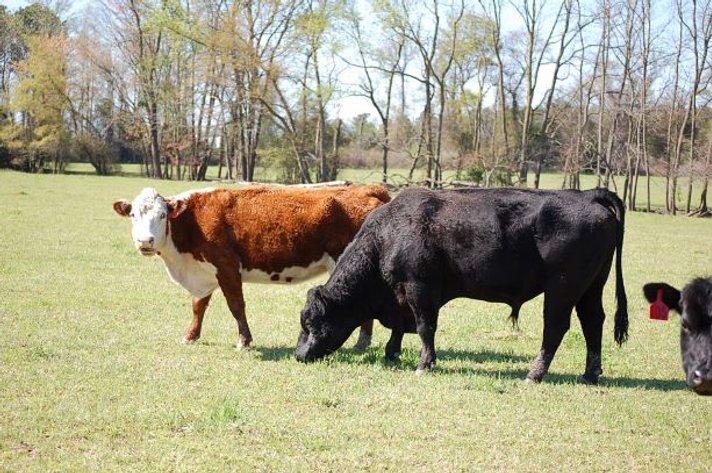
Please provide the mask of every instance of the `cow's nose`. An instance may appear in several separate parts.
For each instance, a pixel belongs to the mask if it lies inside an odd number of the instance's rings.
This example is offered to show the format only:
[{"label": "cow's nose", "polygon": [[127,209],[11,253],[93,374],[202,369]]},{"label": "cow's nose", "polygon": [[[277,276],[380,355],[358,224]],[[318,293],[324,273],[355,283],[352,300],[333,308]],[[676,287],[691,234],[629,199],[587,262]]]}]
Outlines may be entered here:
[{"label": "cow's nose", "polygon": [[141,247],[148,247],[153,246],[154,241],[155,241],[153,237],[149,237],[147,238],[137,239],[137,241]]},{"label": "cow's nose", "polygon": [[712,378],[706,377],[704,375],[700,370],[695,370],[693,374],[692,381],[692,387],[694,391],[698,394],[703,395],[712,395]]}]

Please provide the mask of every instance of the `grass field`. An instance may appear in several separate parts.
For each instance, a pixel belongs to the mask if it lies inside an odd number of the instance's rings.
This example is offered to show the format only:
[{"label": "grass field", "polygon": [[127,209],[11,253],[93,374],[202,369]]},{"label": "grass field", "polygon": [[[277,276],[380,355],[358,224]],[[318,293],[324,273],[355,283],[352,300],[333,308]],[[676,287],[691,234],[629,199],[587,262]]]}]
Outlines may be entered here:
[{"label": "grass field", "polygon": [[298,316],[308,288],[326,278],[295,286],[246,285],[247,312],[255,342],[252,351],[235,351],[236,327],[221,295],[215,297],[207,313],[201,342],[191,347],[179,343],[191,319],[189,295],[169,281],[160,259],[142,257],[132,247],[129,222],[114,215],[110,204],[117,198],[133,198],[143,186],[156,185],[165,195],[194,187],[195,183],[151,181],[135,177],[39,176],[0,171],[0,471],[634,471],[709,471],[712,466],[712,399],[695,396],[684,385],[678,345],[679,320],[676,315],[667,323],[649,321],[640,288],[644,282],[663,279],[679,286],[694,276],[712,273],[712,221],[636,213],[628,213],[623,268],[630,304],[630,341],[619,350],[612,341],[613,285],[610,280],[604,302],[609,318],[604,329],[604,374],[597,388],[574,384],[584,367],[585,344],[576,317],[543,384],[531,385],[521,382],[541,343],[541,298],[523,306],[518,333],[509,327],[507,306],[464,300],[453,301],[442,310],[437,338],[439,368],[423,376],[413,375],[420,345],[415,335],[406,336],[401,365],[392,368],[382,362],[387,330],[377,326],[373,346],[363,355],[344,349],[323,362],[303,366],[292,358],[299,327]]}]

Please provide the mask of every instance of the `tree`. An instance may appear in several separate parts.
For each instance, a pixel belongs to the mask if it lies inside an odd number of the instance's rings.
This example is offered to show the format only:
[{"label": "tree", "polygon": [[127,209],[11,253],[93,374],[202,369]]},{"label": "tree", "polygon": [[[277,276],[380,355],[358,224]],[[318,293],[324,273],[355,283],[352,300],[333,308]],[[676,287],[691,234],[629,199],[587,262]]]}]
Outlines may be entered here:
[{"label": "tree", "polygon": [[62,171],[66,162],[68,134],[62,117],[67,110],[66,55],[66,38],[58,35],[35,34],[25,38],[28,54],[27,59],[17,65],[19,81],[9,107],[23,116],[20,123],[6,123],[2,128],[0,135],[17,159],[17,165],[25,171],[34,172],[42,171],[49,160],[53,163],[53,171],[57,173]]},{"label": "tree", "polygon": [[[676,213],[676,201],[679,168],[687,147],[689,176],[687,196],[685,210],[690,213],[691,207],[693,174],[697,141],[699,112],[698,101],[700,96],[704,89],[703,77],[710,68],[708,61],[710,44],[712,40],[712,3],[708,1],[699,3],[695,1],[689,6],[680,0],[676,0],[679,35],[677,55],[679,62],[687,60],[690,65],[689,90],[681,92],[680,102],[684,105],[682,118],[679,122],[674,136],[675,144],[670,170],[670,187],[668,207],[672,213]],[[680,70],[676,68],[676,86],[678,82]],[[685,51],[685,45],[690,48]]]},{"label": "tree", "polygon": [[[569,29],[573,3],[569,0],[563,0],[559,2],[558,7],[547,31],[543,31],[542,15],[546,12],[545,8],[548,3],[544,0],[540,4],[535,0],[523,0],[514,6],[525,27],[525,50],[523,56],[524,95],[523,114],[521,120],[521,126],[519,150],[519,184],[525,184],[527,180],[533,134],[532,129],[534,123],[535,101],[534,93],[540,79],[541,68],[548,53],[558,34],[559,40],[559,46],[554,63],[554,71],[549,89],[547,93],[548,98],[544,112],[544,123],[540,126],[541,134],[546,136],[550,122],[551,105],[559,77],[558,77],[564,55],[569,44]],[[539,164],[534,187],[538,187]]]},{"label": "tree", "polygon": [[[405,54],[406,42],[403,36],[390,34],[394,31],[386,29],[380,31],[385,31],[384,37],[379,36],[377,40],[379,44],[367,40],[362,29],[362,19],[356,11],[351,11],[351,29],[350,33],[355,42],[358,53],[359,62],[349,64],[360,68],[363,73],[363,78],[359,86],[358,94],[367,98],[376,111],[381,123],[379,140],[379,145],[381,149],[381,158],[382,182],[386,184],[388,177],[388,160],[391,147],[390,136],[391,117],[394,86],[398,73],[404,70],[402,63]],[[384,88],[378,79],[380,75],[385,82]],[[366,117],[362,117],[361,125]]]},{"label": "tree", "polygon": [[[336,173],[334,155],[330,161],[325,150],[327,137],[327,115],[326,108],[336,92],[336,86],[333,74],[325,71],[329,70],[333,72],[335,65],[333,61],[325,64],[327,58],[338,52],[339,43],[330,35],[337,21],[342,15],[343,6],[340,0],[311,0],[306,2],[306,9],[294,20],[298,42],[303,44],[304,71],[301,85],[303,89],[302,112],[303,126],[307,125],[307,117],[312,114],[317,118],[314,126],[313,155],[318,166],[317,181],[328,181]],[[308,110],[313,107],[313,111]]]}]

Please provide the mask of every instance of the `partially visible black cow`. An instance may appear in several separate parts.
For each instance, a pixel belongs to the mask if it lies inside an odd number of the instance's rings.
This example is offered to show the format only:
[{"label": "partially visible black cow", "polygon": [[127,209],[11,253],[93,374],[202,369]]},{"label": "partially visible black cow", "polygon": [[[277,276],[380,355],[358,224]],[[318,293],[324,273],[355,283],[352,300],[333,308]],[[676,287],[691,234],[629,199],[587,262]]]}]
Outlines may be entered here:
[{"label": "partially visible black cow", "polygon": [[643,289],[646,299],[651,302],[656,301],[658,290],[662,290],[662,301],[671,309],[681,314],[681,331],[680,344],[687,385],[700,395],[712,395],[712,277],[695,279],[685,286],[681,292],[673,287],[665,283],[647,283]]},{"label": "partially visible black cow", "polygon": [[453,298],[463,297],[510,304],[515,320],[522,304],[544,292],[544,330],[542,347],[527,376],[529,380],[540,381],[547,372],[554,355],[570,325],[571,310],[575,307],[582,326],[587,348],[586,369],[581,381],[596,383],[601,372],[601,341],[604,316],[601,296],[616,252],[616,285],[617,307],[614,332],[615,340],[621,345],[628,336],[627,301],[623,282],[621,258],[624,228],[624,206],[616,195],[606,190],[576,191],[540,191],[521,189],[479,189],[448,191],[404,190],[392,202],[373,211],[339,260],[328,282],[311,290],[301,314],[302,329],[296,350],[296,358],[302,361],[314,360],[338,349],[361,322],[376,314],[383,325],[393,330],[386,348],[386,359],[395,360],[399,354],[403,333],[417,331],[423,343],[418,372],[434,366],[436,359],[434,340],[440,308]]}]

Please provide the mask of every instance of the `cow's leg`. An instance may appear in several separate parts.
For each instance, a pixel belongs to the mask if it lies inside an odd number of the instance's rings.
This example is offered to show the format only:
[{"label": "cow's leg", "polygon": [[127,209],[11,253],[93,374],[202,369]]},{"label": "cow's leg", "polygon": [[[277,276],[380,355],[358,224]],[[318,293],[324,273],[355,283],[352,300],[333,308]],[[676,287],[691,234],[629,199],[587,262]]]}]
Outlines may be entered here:
[{"label": "cow's leg", "polygon": [[205,312],[209,304],[212,294],[212,293],[202,298],[194,297],[192,301],[193,319],[192,323],[183,339],[183,344],[190,344],[198,340],[201,335],[202,324]]},{"label": "cow's leg", "polygon": [[218,272],[218,281],[222,291],[227,301],[230,310],[237,323],[238,329],[238,339],[236,345],[238,349],[245,348],[249,348],[252,338],[246,317],[244,300],[241,277],[238,275],[222,275]]},{"label": "cow's leg", "polygon": [[[529,381],[540,382],[547,372],[555,354],[565,334],[569,330],[571,312],[573,308],[573,304],[563,302],[557,297],[551,297],[547,294],[544,301],[544,319],[543,340],[540,352],[534,360],[531,368],[526,378]],[[560,291],[556,291],[560,295]]]},{"label": "cow's leg", "polygon": [[596,283],[586,292],[582,298],[576,305],[576,310],[582,329],[586,343],[587,352],[586,361],[586,368],[584,373],[579,379],[579,381],[587,384],[597,384],[599,376],[602,374],[601,359],[601,352],[602,332],[605,315],[602,303],[602,295],[604,284]]},{"label": "cow's leg", "polygon": [[416,369],[416,374],[421,374],[427,369],[435,368],[436,358],[434,339],[437,326],[438,309],[434,306],[433,302],[434,298],[427,292],[427,288],[423,285],[410,285],[406,287],[406,299],[415,318],[416,331],[421,339],[422,344],[420,361]]},{"label": "cow's leg", "polygon": [[361,325],[359,336],[357,341],[353,348],[357,351],[361,352],[364,351],[371,345],[373,328],[373,320],[368,320]]},{"label": "cow's leg", "polygon": [[416,373],[419,374],[423,373],[427,369],[431,369],[435,367],[436,359],[435,347],[434,342],[434,338],[437,326],[437,320],[433,317],[424,317],[424,320],[418,320],[417,327],[417,331],[422,343],[421,354],[419,363],[416,369]]},{"label": "cow's leg", "polygon": [[402,341],[404,333],[402,328],[394,328],[391,330],[391,334],[385,348],[385,357],[387,362],[395,363],[399,361],[401,351]]}]

